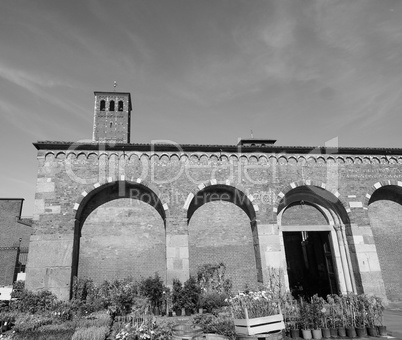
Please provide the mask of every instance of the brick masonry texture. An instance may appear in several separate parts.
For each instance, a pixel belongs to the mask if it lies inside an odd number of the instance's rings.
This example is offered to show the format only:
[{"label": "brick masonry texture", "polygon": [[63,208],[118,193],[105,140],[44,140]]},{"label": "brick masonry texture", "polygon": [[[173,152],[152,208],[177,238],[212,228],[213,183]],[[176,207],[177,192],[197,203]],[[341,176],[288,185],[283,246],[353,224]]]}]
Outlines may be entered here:
[{"label": "brick masonry texture", "polygon": [[249,219],[245,212],[232,203],[226,202],[216,201],[207,203],[199,208],[192,217],[189,224],[189,251],[190,273],[195,276],[198,268],[204,264],[209,263],[216,264],[222,262],[226,265],[226,277],[231,279],[235,290],[242,290],[247,286],[254,286],[257,279],[252,233]]},{"label": "brick masonry texture", "polygon": [[166,257],[165,233],[163,221],[157,212],[149,205],[139,200],[125,199],[118,199],[104,204],[93,211],[83,225],[80,248],[79,277],[91,278],[97,283],[101,283],[105,280],[132,277],[136,278],[147,277],[157,271],[163,279],[166,275],[165,261]]},{"label": "brick masonry texture", "polygon": [[369,205],[369,215],[373,233],[373,237],[365,240],[366,244],[375,244],[377,249],[382,273],[385,285],[387,296],[391,301],[396,301],[401,300],[402,294],[402,283],[401,279],[402,259],[402,206],[398,203],[386,200],[380,200]]},{"label": "brick masonry texture", "polygon": [[[35,223],[33,243],[38,247],[48,235],[53,237],[54,246],[49,245],[49,254],[56,253],[59,236],[73,248],[71,259],[63,255],[58,263],[46,266],[30,252],[28,260],[27,286],[32,289],[51,288],[64,298],[68,297],[77,240],[77,224],[83,224],[79,256],[78,275],[94,275],[99,280],[132,273],[145,276],[152,275],[157,271],[170,283],[173,277],[184,279],[201,264],[223,260],[228,268],[228,275],[234,277],[236,288],[252,283],[258,272],[259,261],[263,274],[269,266],[285,268],[285,262],[277,216],[288,199],[303,200],[308,203],[317,196],[317,190],[297,192],[298,188],[319,188],[327,194],[313,204],[324,204],[336,218],[342,216],[347,244],[348,254],[338,253],[338,258],[349,254],[355,283],[359,291],[370,293],[375,292],[393,301],[402,301],[400,283],[402,279],[401,273],[392,267],[402,262],[402,254],[396,250],[378,250],[388,244],[386,240],[400,237],[400,215],[387,210],[387,196],[369,205],[369,198],[380,187],[400,187],[402,183],[402,155],[391,156],[344,154],[337,155],[258,152],[240,154],[222,151],[188,151],[177,153],[170,151],[141,151],[141,147],[133,151],[116,148],[96,151],[81,147],[82,151],[69,151],[62,148],[49,150],[44,146],[38,149],[38,171],[36,201],[34,216]],[[120,206],[115,202],[93,201],[94,193],[122,179],[141,192],[138,182],[154,192],[162,203],[156,210],[148,205]],[[249,202],[237,202],[239,205],[208,203],[198,208],[188,222],[188,196],[203,189],[201,184],[214,187],[218,196],[228,188],[235,188],[249,197]],[[296,204],[283,215],[283,225],[320,225],[329,223],[322,213],[306,203],[300,216],[300,207]],[[80,220],[82,211],[89,211],[92,203],[94,209],[85,222]],[[247,209],[256,215],[252,222],[246,213]],[[44,272],[48,272],[46,281],[39,278]],[[130,194],[123,191],[121,198],[126,199]],[[131,225],[138,233],[130,234]],[[383,211],[371,214],[372,208]],[[251,229],[250,222],[256,223],[256,227]],[[373,214],[384,218],[373,219]],[[163,213],[167,217],[163,225]],[[386,267],[387,260],[393,263]]]},{"label": "brick masonry texture", "polygon": [[[22,222],[26,224],[21,223],[20,215],[23,202],[23,199],[0,199],[0,285],[11,285],[13,282],[15,266],[16,265],[17,247],[20,245],[25,248],[29,245],[30,236],[33,230],[31,226],[26,225],[32,222],[28,219]],[[21,244],[18,242],[21,237]]]}]

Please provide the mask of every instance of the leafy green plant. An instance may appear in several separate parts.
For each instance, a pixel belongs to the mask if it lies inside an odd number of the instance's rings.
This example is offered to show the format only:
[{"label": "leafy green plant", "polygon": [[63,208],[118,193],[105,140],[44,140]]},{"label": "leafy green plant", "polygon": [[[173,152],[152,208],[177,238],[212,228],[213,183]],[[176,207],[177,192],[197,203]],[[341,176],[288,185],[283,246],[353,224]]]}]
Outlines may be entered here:
[{"label": "leafy green plant", "polygon": [[205,293],[201,295],[199,299],[199,303],[200,307],[206,309],[207,313],[211,313],[215,310],[225,306],[228,306],[228,300],[227,302],[228,297],[225,293],[211,292],[207,293]]},{"label": "leafy green plant", "polygon": [[173,309],[175,310],[180,309],[184,307],[183,297],[182,293],[183,291],[183,287],[181,281],[178,279],[173,279],[172,292],[172,301]]},{"label": "leafy green plant", "polygon": [[20,298],[25,288],[25,281],[15,281],[13,285],[13,289],[11,294],[11,298]]},{"label": "leafy green plant", "polygon": [[218,264],[205,264],[199,267],[197,271],[197,281],[203,293],[215,292],[229,294],[232,287],[232,283],[230,279],[226,279],[225,276],[226,268],[225,264],[222,262]]},{"label": "leafy green plant", "polygon": [[148,277],[148,278],[141,281],[140,286],[140,290],[141,294],[145,296],[150,300],[152,307],[156,307],[160,308],[161,305],[163,300],[163,293],[165,290],[165,288],[162,280],[158,273],[155,273],[154,277]]},{"label": "leafy green plant", "polygon": [[17,332],[25,332],[35,330],[41,327],[41,326],[48,325],[53,323],[53,318],[48,315],[34,314],[24,313],[22,313],[16,318],[15,323],[14,330]]},{"label": "leafy green plant", "polygon": [[195,310],[198,304],[201,291],[201,289],[196,280],[194,276],[190,276],[190,278],[184,283],[182,292],[184,309],[185,308],[189,310],[194,311]]},{"label": "leafy green plant", "polygon": [[38,312],[50,311],[54,309],[56,302],[57,298],[50,291],[44,290],[37,293],[32,292],[24,289],[21,294],[18,300],[12,301],[10,303],[10,310],[15,310],[21,312],[37,313]]},{"label": "leafy green plant", "polygon": [[323,319],[325,310],[324,307],[324,300],[316,294],[311,298],[310,309],[310,315],[312,324],[314,329],[318,329],[322,327],[323,327]]}]

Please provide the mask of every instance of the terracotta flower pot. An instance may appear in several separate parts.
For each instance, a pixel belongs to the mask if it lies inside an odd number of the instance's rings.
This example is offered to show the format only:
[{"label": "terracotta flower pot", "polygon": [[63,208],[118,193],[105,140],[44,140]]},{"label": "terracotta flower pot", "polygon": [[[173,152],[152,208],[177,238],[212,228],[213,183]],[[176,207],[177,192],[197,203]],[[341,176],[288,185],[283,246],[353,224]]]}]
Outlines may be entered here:
[{"label": "terracotta flower pot", "polygon": [[329,328],[322,328],[322,337],[325,338],[329,338],[331,337],[330,330]]},{"label": "terracotta flower pot", "polygon": [[303,339],[309,340],[312,339],[312,333],[310,329],[303,329],[302,331]]},{"label": "terracotta flower pot", "polygon": [[381,336],[385,336],[387,335],[386,326],[379,326],[377,327],[378,329],[378,334]]},{"label": "terracotta flower pot", "polygon": [[351,338],[355,338],[356,336],[356,329],[353,327],[349,327],[347,328],[346,329],[346,333],[347,337]]},{"label": "terracotta flower pot", "polygon": [[338,329],[336,328],[330,328],[330,335],[333,339],[334,338],[338,337]]},{"label": "terracotta flower pot", "polygon": [[356,327],[356,333],[357,337],[364,337],[366,334],[366,329],[361,327]]},{"label": "terracotta flower pot", "polygon": [[298,329],[291,329],[291,337],[294,339],[298,338],[300,334],[300,330]]},{"label": "terracotta flower pot", "polygon": [[373,326],[374,327],[367,327],[367,333],[368,335],[373,337],[377,336],[377,328]]},{"label": "terracotta flower pot", "polygon": [[322,333],[321,329],[313,329],[312,332],[313,339],[318,340],[322,339]]},{"label": "terracotta flower pot", "polygon": [[338,335],[341,337],[346,337],[346,331],[345,327],[339,327],[338,330]]}]

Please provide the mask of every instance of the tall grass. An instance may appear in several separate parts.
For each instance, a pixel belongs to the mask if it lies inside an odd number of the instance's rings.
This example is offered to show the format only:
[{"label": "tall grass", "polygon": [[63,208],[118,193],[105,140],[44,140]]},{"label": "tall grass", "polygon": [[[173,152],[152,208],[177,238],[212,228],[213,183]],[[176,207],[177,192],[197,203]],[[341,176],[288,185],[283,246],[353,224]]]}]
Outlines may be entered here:
[{"label": "tall grass", "polygon": [[71,340],[105,340],[107,336],[109,333],[109,327],[103,326],[101,327],[100,327],[78,328],[73,335]]}]

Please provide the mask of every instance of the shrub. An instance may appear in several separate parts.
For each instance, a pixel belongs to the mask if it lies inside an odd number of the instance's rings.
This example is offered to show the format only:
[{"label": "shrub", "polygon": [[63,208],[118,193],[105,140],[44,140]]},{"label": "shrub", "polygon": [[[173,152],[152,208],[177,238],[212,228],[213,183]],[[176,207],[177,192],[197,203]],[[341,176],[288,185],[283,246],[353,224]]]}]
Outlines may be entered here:
[{"label": "shrub", "polygon": [[15,328],[14,328],[16,332],[26,332],[30,331],[35,330],[42,326],[52,324],[54,320],[50,317],[45,315],[35,314],[21,313],[16,319],[15,324]]},{"label": "shrub", "polygon": [[223,293],[213,292],[209,292],[211,293],[206,293],[200,296],[200,307],[204,308],[206,309],[208,313],[212,313],[214,309],[215,310],[228,305],[227,298],[229,297],[225,294]]},{"label": "shrub", "polygon": [[160,307],[162,303],[163,297],[163,293],[165,289],[163,282],[158,273],[155,273],[154,277],[148,277],[148,278],[141,281],[140,286],[140,293],[145,296],[150,300],[152,307]]},{"label": "shrub", "polygon": [[197,280],[201,288],[202,292],[215,292],[229,294],[232,288],[232,283],[230,279],[226,279],[225,276],[226,268],[225,264],[222,262],[218,264],[205,264],[199,267],[197,271]]},{"label": "shrub", "polygon": [[182,296],[183,289],[181,281],[178,279],[173,279],[172,294],[172,305],[174,310],[180,309],[184,307],[183,300],[183,294]]},{"label": "shrub", "polygon": [[10,310],[15,310],[21,312],[28,312],[33,314],[39,312],[50,311],[54,309],[57,298],[50,291],[44,290],[37,293],[32,292],[24,289],[21,294],[18,300],[12,301],[10,303]]},{"label": "shrub", "polygon": [[79,328],[78,328],[73,335],[71,340],[105,340],[109,332],[109,328],[105,326],[100,327]]},{"label": "shrub", "polygon": [[20,298],[25,288],[25,281],[15,281],[13,285],[13,289],[11,294],[11,298]]},{"label": "shrub", "polygon": [[190,276],[190,277],[184,284],[182,292],[183,300],[184,304],[184,308],[194,311],[195,309],[199,303],[200,293],[201,295],[201,289],[196,280],[193,276]]}]

